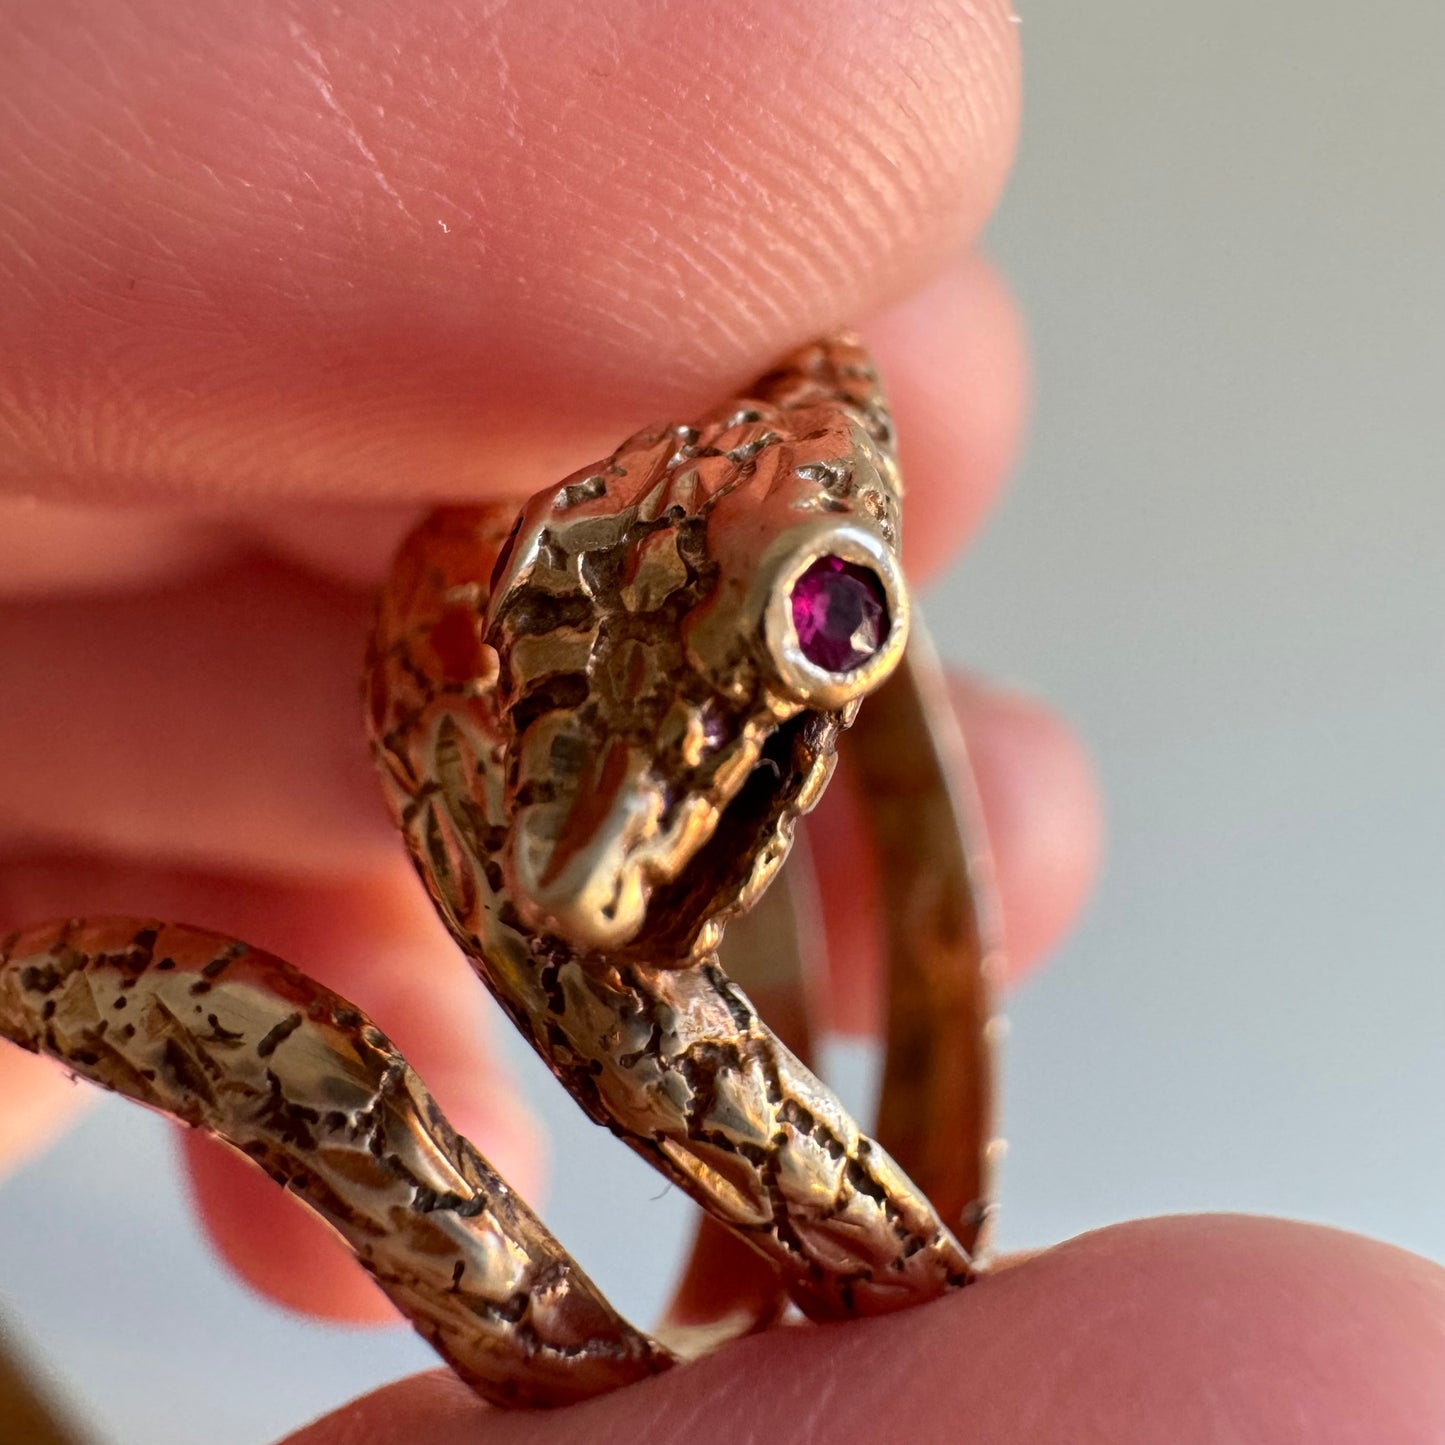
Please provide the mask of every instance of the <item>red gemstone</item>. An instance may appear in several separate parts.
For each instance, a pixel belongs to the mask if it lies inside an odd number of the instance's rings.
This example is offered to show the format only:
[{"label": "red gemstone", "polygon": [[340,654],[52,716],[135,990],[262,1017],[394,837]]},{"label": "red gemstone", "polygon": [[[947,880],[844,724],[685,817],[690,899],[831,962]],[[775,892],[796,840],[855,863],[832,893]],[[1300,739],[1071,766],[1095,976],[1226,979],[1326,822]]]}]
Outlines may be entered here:
[{"label": "red gemstone", "polygon": [[791,594],[792,615],[801,649],[810,662],[830,672],[845,673],[854,670],[878,652],[889,632],[886,595],[874,571],[834,556],[825,556],[812,563],[799,578]]}]

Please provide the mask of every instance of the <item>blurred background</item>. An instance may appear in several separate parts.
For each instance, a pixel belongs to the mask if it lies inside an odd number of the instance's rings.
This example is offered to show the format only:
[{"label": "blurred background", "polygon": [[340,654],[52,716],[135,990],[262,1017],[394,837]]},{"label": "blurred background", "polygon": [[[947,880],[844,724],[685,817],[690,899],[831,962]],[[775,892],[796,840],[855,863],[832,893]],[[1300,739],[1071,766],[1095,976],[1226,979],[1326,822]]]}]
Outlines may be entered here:
[{"label": "blurred background", "polygon": [[[1025,9],[1026,119],[1020,166],[987,241],[1029,317],[1037,385],[1028,448],[1010,494],[968,560],[927,599],[934,627],[949,657],[1048,698],[1072,719],[1096,756],[1110,811],[1108,868],[1084,923],[1050,966],[1011,1001],[1002,1246],[1034,1246],[1130,1215],[1204,1209],[1265,1211],[1333,1222],[1445,1260],[1445,665],[1441,648],[1445,430],[1443,7],[1408,0],[1371,12],[1294,0],[1162,6],[1150,0],[1055,3]],[[257,1445],[363,1389],[434,1362],[406,1331],[352,1332],[306,1325],[255,1299],[212,1264],[178,1193],[155,1189],[157,1173],[174,1175],[165,1125],[108,1101],[42,1159],[0,1186],[0,1294],[36,1358],[68,1361],[62,1388],[102,1440],[132,1445],[207,1445]],[[687,1235],[687,1204],[588,1124],[518,1044],[515,1061],[553,1132],[554,1182],[544,1215],[625,1313],[654,1317]],[[866,1108],[873,1066],[867,1048],[835,1047],[830,1064],[850,1102]],[[165,1361],[167,1406],[153,1391]]]}]

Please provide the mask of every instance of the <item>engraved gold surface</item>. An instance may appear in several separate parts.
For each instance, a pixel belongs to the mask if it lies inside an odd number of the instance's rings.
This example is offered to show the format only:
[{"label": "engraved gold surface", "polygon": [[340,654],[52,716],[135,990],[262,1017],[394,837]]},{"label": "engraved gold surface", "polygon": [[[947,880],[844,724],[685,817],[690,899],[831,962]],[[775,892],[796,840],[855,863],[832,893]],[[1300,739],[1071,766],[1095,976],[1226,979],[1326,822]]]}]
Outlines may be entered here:
[{"label": "engraved gold surface", "polygon": [[[370,670],[373,740],[395,814],[422,878],[453,935],[509,1015],[581,1106],[775,1264],[794,1302],[814,1318],[882,1312],[928,1299],[969,1278],[970,1257],[884,1149],[862,1133],[831,1092],[780,1042],[718,964],[716,946],[727,918],[751,905],[785,859],[797,819],[814,805],[832,769],[839,733],[903,657],[909,608],[897,561],[899,497],[891,427],[869,359],[849,337],[807,348],[753,391],[695,425],[652,428],[526,506],[510,532],[498,509],[454,508],[434,514],[407,542],[380,611]],[[888,598],[891,627],[883,649],[855,673],[818,680],[777,611],[789,581],[823,554],[870,559]]]},{"label": "engraved gold surface", "polygon": [[[844,744],[847,781],[867,799],[866,820],[874,850],[886,957],[886,1042],[876,1135],[951,1227],[978,1269],[986,1268],[996,1160],[1002,1146],[993,1136],[995,1071],[992,982],[998,966],[1000,931],[989,859],[962,736],[937,658],[917,622],[902,664],[858,716]],[[805,849],[799,849],[759,906],[730,924],[722,956],[785,1042],[806,1062],[814,1046],[812,997],[821,985],[822,945],[817,896]],[[759,1329],[774,1320],[786,1296],[771,1273],[711,1219],[703,1219],[668,1318],[686,1323],[720,1310]]]},{"label": "engraved gold surface", "polygon": [[1000,937],[991,868],[959,724],[929,640],[917,630],[903,665],[861,714],[848,752],[856,783],[868,801],[868,822],[878,854],[888,961],[885,1053],[877,1130],[976,1260],[986,1252],[993,1205],[995,1164],[1002,1145],[994,1139],[995,1077],[994,975],[999,967]]},{"label": "engraved gold surface", "polygon": [[24,1047],[60,1059],[78,1075],[221,1137],[332,1225],[397,1306],[461,1377],[488,1398],[503,1404],[556,1404],[614,1388],[667,1368],[669,1353],[621,1319],[531,1211],[441,1114],[414,1072],[377,1027],[342,999],[276,958],[219,935],[173,925],[101,919],[31,929],[0,941],[0,1032]]},{"label": "engraved gold surface", "polygon": [[[961,835],[956,728],[922,634],[909,644],[910,603],[898,562],[900,491],[890,419],[870,360],[851,336],[807,346],[737,399],[693,424],[650,427],[606,459],[522,504],[439,508],[406,541],[382,592],[364,682],[368,728],[388,799],[424,886],[479,976],[582,1108],[684,1189],[709,1215],[696,1263],[748,1280],[726,1322],[676,1315],[694,1343],[774,1319],[787,1298],[815,1319],[894,1311],[967,1282],[986,1205],[990,1121],[988,927],[974,894],[987,879]],[[501,1404],[559,1404],[667,1369],[676,1356],[618,1316],[523,1203],[442,1117],[408,1064],[357,1010],[278,959],[197,929],[115,918],[72,922],[13,934],[0,952],[0,1032],[101,1084],[227,1139],[332,1225],[421,1332],[480,1394]],[[840,738],[873,691],[854,749],[884,870],[892,997],[880,1136],[944,1207],[941,1212],[772,1029],[718,960],[725,927],[759,903],[830,776]],[[886,627],[850,672],[830,672],[804,653],[789,604],[792,584],[823,556],[868,568],[886,605]],[[806,908],[799,884],[766,932],[755,915],[730,943],[785,1033],[806,1053]]]}]

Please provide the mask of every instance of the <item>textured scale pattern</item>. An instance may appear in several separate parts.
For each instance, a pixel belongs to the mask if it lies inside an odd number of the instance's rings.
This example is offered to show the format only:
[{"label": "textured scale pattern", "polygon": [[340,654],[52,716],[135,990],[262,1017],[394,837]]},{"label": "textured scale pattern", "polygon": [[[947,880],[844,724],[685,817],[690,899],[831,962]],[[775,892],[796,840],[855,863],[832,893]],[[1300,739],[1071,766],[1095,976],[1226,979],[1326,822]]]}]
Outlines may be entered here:
[{"label": "textured scale pattern", "polygon": [[[522,504],[438,509],[409,537],[382,592],[364,681],[367,721],[385,792],[423,884],[481,979],[583,1109],[646,1158],[752,1249],[800,1307],[815,1319],[882,1312],[924,1301],[971,1278],[972,1260],[922,1193],[767,1026],[717,960],[726,923],[756,903],[787,855],[796,821],[818,801],[860,699],[900,664],[908,602],[897,569],[899,486],[891,424],[872,365],[852,337],[806,347],[741,399],[692,424],[649,428],[605,460]],[[668,1369],[676,1356],[620,1318],[525,1204],[441,1115],[419,1079],[380,1031],[350,1004],[275,957],[203,930],[131,918],[44,924],[0,941],[0,1033],[99,1084],[225,1139],[332,1226],[417,1329],[479,1394],[502,1405],[561,1405]],[[884,1114],[963,1120],[966,1146],[983,1136],[988,1078],[973,1075],[986,1005],[962,859],[939,767],[878,768],[899,749],[874,743],[874,772],[902,798],[915,786],[931,798],[927,857],[912,860],[920,897],[897,920],[909,965],[893,987],[913,999],[907,1059],[890,1058]],[[810,666],[788,607],[793,583],[823,554],[869,572],[888,617],[877,650],[844,676]],[[963,1203],[982,1198],[975,1160],[931,1171]],[[895,854],[905,827],[895,799],[878,807]],[[964,1022],[957,1049],[932,1037],[934,1015]]]},{"label": "textured scale pattern", "polygon": [[[858,506],[860,486],[896,538],[893,460],[874,440],[891,436],[875,383],[849,345],[810,353],[751,399],[694,428],[654,428],[530,505],[511,534],[500,509],[454,508],[434,515],[408,542],[381,608],[371,665],[373,739],[394,811],[424,882],[453,935],[501,1004],[583,1108],[774,1261],[795,1301],[814,1318],[887,1311],[930,1297],[968,1278],[970,1259],[882,1148],[861,1133],[831,1092],[773,1036],[716,961],[720,922],[752,899],[785,856],[796,818],[820,796],[847,715],[777,704],[724,589],[755,571],[771,528],[730,537],[712,524],[729,496],[756,519],[774,506],[836,514]],[[554,852],[605,810],[607,781],[631,780],[643,798],[665,794],[673,813],[691,803],[726,844],[715,863],[704,840],[676,872],[664,856],[653,870],[652,911],[618,947],[581,948],[519,896],[517,852],[531,827]],[[677,709],[679,736],[701,715],[722,715],[745,769],[758,767],[772,736],[788,742],[768,804],[742,849],[710,792],[715,776],[736,764],[657,766],[656,720]],[[628,690],[582,685],[635,643],[643,652]],[[661,545],[656,520],[665,521],[672,591],[638,584]],[[659,598],[681,595],[688,610],[657,629],[655,652],[644,644]],[[710,622],[720,612],[727,624],[709,652]],[[668,806],[644,810],[666,832]],[[702,518],[710,547],[692,542]],[[642,765],[625,756],[634,733]],[[519,550],[536,560],[519,573]]]},{"label": "textured scale pattern", "polygon": [[83,1077],[225,1139],[331,1224],[427,1341],[480,1393],[501,1404],[563,1404],[643,1378],[670,1365],[669,1353],[622,1320],[536,1217],[441,1115],[418,1077],[380,1031],[347,1002],[275,957],[203,930],[127,919],[97,919],[33,928],[0,941],[0,1031],[22,1047],[57,1058]]}]

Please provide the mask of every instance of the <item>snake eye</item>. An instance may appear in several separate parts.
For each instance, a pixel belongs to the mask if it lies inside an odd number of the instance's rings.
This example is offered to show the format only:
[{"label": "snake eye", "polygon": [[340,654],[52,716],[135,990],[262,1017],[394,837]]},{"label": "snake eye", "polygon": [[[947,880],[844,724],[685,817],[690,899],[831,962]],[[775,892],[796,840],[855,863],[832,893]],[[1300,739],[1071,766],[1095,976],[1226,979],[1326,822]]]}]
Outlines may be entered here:
[{"label": "snake eye", "polygon": [[772,668],[785,693],[802,706],[830,710],[844,707],[877,688],[900,661],[908,631],[908,598],[892,547],[863,526],[831,522],[821,525],[814,523],[785,535],[759,574],[758,584],[766,593],[762,604],[763,634]]},{"label": "snake eye", "polygon": [[793,585],[790,598],[792,619],[802,653],[809,662],[833,674],[851,673],[877,654],[888,638],[891,625],[885,589],[874,570],[834,555],[826,555],[811,563]]}]

